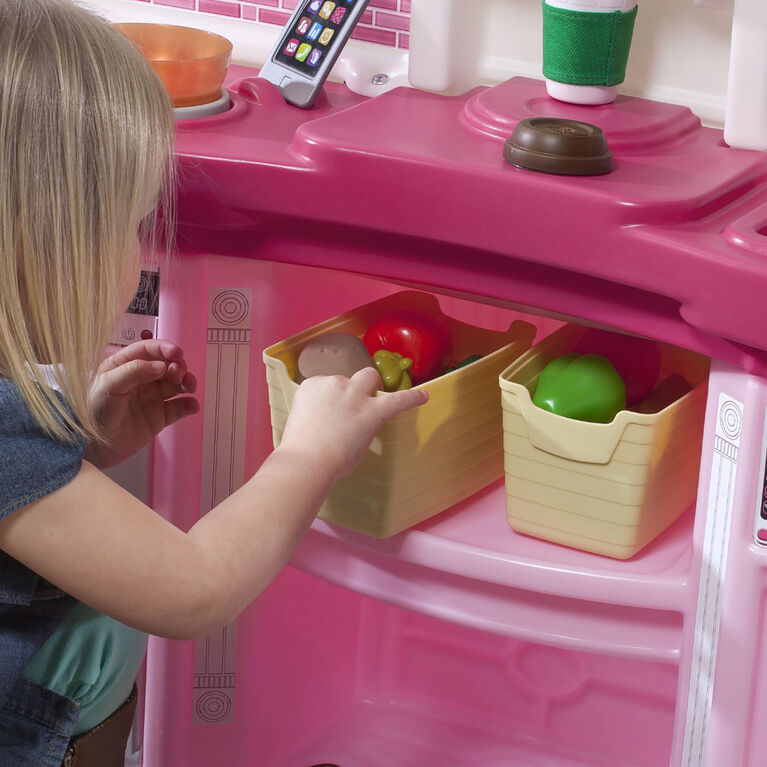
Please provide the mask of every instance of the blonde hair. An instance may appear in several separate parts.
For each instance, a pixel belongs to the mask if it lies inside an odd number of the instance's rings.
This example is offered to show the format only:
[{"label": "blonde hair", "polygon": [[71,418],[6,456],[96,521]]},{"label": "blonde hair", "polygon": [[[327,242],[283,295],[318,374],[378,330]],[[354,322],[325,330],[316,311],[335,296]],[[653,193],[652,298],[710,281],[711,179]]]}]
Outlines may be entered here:
[{"label": "blonde hair", "polygon": [[[156,230],[150,211],[161,197],[166,234],[172,229],[173,121],[171,101],[162,85],[137,49],[106,21],[66,0],[0,0],[0,376],[13,380],[37,421],[48,433],[60,439],[99,438],[98,429],[87,406],[88,390],[124,301],[129,277],[138,280],[139,256],[135,248],[135,235],[154,241]],[[65,406],[46,383],[45,364],[53,364],[53,374],[66,402]]]}]

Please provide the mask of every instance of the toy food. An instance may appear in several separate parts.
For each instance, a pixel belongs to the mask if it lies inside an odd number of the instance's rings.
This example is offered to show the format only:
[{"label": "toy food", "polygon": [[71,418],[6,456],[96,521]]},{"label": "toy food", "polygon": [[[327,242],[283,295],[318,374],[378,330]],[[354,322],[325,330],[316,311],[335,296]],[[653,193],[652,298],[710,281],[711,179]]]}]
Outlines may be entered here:
[{"label": "toy food", "polygon": [[382,349],[397,353],[412,360],[410,372],[415,386],[441,374],[450,361],[452,345],[447,325],[440,319],[424,312],[403,310],[385,314],[371,324],[364,336],[363,341],[371,355]]},{"label": "toy food", "polygon": [[443,372],[446,374],[467,366],[481,359],[482,359],[482,355],[474,354],[467,357],[459,362],[454,366],[448,368]]},{"label": "toy food", "polygon": [[388,392],[412,388],[412,380],[408,370],[412,364],[412,360],[398,353],[380,349],[373,354],[373,361],[383,381],[384,390]]},{"label": "toy food", "polygon": [[630,408],[633,412],[650,414],[659,412],[690,392],[693,388],[685,378],[677,373],[673,373],[662,381],[650,394],[641,401]]},{"label": "toy food", "polygon": [[299,383],[307,378],[318,375],[339,375],[350,377],[355,373],[363,368],[375,366],[362,341],[354,335],[346,333],[333,333],[317,337],[308,343],[301,352],[298,358],[295,380]]},{"label": "toy food", "polygon": [[625,383],[627,404],[629,408],[644,399],[652,390],[658,380],[661,364],[661,348],[659,344],[651,340],[590,327],[584,332],[574,350],[577,354],[597,354],[606,357],[612,364]]},{"label": "toy food", "polygon": [[603,356],[594,354],[583,355],[569,354],[554,359],[544,368],[539,378],[533,401],[536,406],[558,415],[579,420],[601,423],[610,423],[616,414],[626,407],[625,384],[609,360]]}]

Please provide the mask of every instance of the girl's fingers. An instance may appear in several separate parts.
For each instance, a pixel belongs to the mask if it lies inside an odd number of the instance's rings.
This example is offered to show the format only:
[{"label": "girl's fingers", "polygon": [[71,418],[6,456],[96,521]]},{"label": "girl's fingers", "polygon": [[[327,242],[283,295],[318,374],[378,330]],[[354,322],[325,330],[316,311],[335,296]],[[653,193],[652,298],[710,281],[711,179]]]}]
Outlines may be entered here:
[{"label": "girl's fingers", "polygon": [[180,394],[193,394],[197,389],[197,380],[194,375],[184,370],[182,374],[178,367],[173,371],[173,366],[161,361],[155,360],[150,361],[146,360],[135,359],[100,374],[101,380],[100,386],[109,394],[118,396],[128,394],[144,384],[158,383],[161,399],[169,399]]},{"label": "girl's fingers", "polygon": [[115,368],[101,373],[99,387],[104,389],[109,394],[115,396],[128,394],[140,386],[165,379],[168,365],[164,362],[134,359]]},{"label": "girl's fingers", "polygon": [[[190,373],[186,373],[179,383],[172,382],[169,377],[158,381],[156,385],[159,391],[159,395],[161,399],[166,400],[181,394],[194,394],[197,389],[197,381],[195,376]],[[155,392],[147,392],[148,396],[153,396]]]},{"label": "girl's fingers", "polygon": [[422,389],[405,390],[384,394],[380,397],[376,397],[377,392],[383,387],[380,375],[376,368],[364,368],[353,375],[351,379],[351,385],[355,387],[361,392],[375,399],[375,406],[380,417],[386,420],[401,412],[424,404],[429,398],[428,393]]},{"label": "girl's fingers", "polygon": [[171,362],[168,366],[166,377],[171,383],[176,384],[189,391],[193,391],[195,389],[187,389],[188,386],[194,386],[196,390],[196,378],[188,372],[186,364],[184,360]]},{"label": "girl's fingers", "polygon": [[369,396],[375,396],[378,390],[382,389],[382,383],[380,375],[376,368],[367,367],[357,371],[350,379],[351,384]]},{"label": "girl's fingers", "polygon": [[164,380],[157,382],[155,386],[143,392],[141,397],[142,401],[157,399],[166,400],[188,393],[181,387]]},{"label": "girl's fingers", "polygon": [[200,409],[199,401],[192,397],[179,397],[165,403],[165,426],[169,426],[183,418],[198,413]]},{"label": "girl's fingers", "polygon": [[190,372],[186,372],[182,378],[180,385],[183,392],[190,394],[196,393],[198,384],[196,376]]},{"label": "girl's fingers", "polygon": [[186,371],[186,364],[183,358],[183,350],[177,345],[171,342],[160,339],[151,339],[131,344],[120,349],[112,355],[106,358],[102,364],[102,371],[106,372],[136,360],[152,361],[156,360],[171,363],[168,367],[174,371],[173,375],[180,379]]},{"label": "girl's fingers", "polygon": [[409,409],[423,405],[428,401],[429,397],[428,393],[422,389],[409,389],[388,393],[376,399],[376,405],[378,408],[380,417],[385,420]]}]

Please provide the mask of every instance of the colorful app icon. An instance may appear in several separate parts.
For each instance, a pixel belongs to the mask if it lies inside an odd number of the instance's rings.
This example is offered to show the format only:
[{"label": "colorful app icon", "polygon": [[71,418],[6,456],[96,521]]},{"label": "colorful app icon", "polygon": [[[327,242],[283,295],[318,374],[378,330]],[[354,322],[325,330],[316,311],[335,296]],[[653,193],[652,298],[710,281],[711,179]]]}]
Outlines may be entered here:
[{"label": "colorful app icon", "polygon": [[312,46],[306,43],[302,43],[299,47],[297,52],[295,56],[296,60],[301,62],[305,61],[312,49]]},{"label": "colorful app icon", "polygon": [[315,49],[310,54],[307,61],[308,65],[313,67],[317,65],[322,57],[323,53],[320,49]]},{"label": "colorful app icon", "polygon": [[301,35],[305,35],[309,29],[312,23],[311,19],[305,16],[301,18],[296,27],[296,33]]},{"label": "colorful app icon", "polygon": [[331,17],[330,16],[330,21],[335,24],[340,24],[346,13],[346,8],[338,7],[333,13]]},{"label": "colorful app icon", "polygon": [[330,41],[334,34],[335,30],[328,28],[324,29],[324,30],[319,38],[319,42],[324,45],[328,45]]},{"label": "colorful app icon", "polygon": [[323,0],[314,0],[308,5],[307,11],[313,13],[317,13],[322,5]]},{"label": "colorful app icon", "polygon": [[320,17],[327,19],[330,18],[331,15],[336,6],[336,2],[332,2],[328,1],[324,3],[319,13]]},{"label": "colorful app icon", "polygon": [[319,36],[323,28],[321,24],[317,22],[315,22],[310,29],[306,35],[308,39],[312,40],[316,40]]},{"label": "colorful app icon", "polygon": [[289,56],[293,56],[298,48],[300,42],[297,38],[292,38],[287,44],[284,49],[283,53]]}]

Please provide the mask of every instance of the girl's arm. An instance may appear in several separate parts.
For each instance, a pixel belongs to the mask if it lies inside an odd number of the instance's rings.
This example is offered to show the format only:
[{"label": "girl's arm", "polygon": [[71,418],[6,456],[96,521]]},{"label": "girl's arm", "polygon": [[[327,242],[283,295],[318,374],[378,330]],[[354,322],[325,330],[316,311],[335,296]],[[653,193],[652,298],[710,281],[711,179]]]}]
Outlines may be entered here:
[{"label": "girl's arm", "polygon": [[122,622],[148,632],[172,638],[195,638],[229,622],[270,583],[288,560],[336,480],[355,468],[384,419],[427,401],[425,393],[416,389],[375,397],[379,373],[367,368],[350,379],[335,377],[308,379],[298,390],[281,444],[245,485],[197,522],[186,535],[103,475],[87,461],[72,482],[0,521],[0,548],[76,598]]}]

